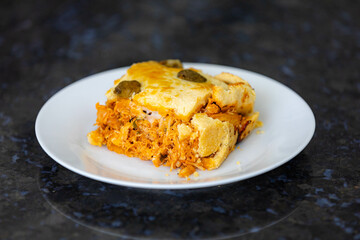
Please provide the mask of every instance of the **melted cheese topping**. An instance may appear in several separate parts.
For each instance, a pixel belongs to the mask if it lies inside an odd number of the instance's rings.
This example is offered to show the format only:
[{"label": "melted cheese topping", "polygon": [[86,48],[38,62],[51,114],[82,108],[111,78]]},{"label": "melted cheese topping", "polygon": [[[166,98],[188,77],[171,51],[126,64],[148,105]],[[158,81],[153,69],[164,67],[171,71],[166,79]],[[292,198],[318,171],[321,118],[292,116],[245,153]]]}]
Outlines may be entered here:
[{"label": "melted cheese topping", "polygon": [[228,85],[224,82],[197,70],[197,72],[205,77],[208,81],[201,83],[187,81],[176,77],[181,68],[170,68],[153,61],[133,64],[121,79],[115,81],[115,86],[107,92],[108,100],[116,100],[117,98],[113,91],[117,84],[122,81],[129,80],[135,80],[141,83],[141,92],[133,96],[132,99],[139,104],[153,111],[158,111],[162,116],[172,112],[181,119],[185,120],[189,120],[201,107],[205,105],[212,94],[214,85],[223,89],[228,90]]}]

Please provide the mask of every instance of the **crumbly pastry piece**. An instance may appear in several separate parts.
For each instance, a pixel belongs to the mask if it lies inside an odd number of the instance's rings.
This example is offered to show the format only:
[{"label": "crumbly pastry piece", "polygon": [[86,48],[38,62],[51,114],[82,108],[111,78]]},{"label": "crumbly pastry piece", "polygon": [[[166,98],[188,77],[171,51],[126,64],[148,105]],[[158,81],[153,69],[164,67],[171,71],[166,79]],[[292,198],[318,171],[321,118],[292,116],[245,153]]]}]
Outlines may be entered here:
[{"label": "crumbly pastry piece", "polygon": [[114,81],[114,86],[106,92],[107,100],[105,105],[96,104],[97,116],[96,124],[98,128],[88,134],[88,140],[90,144],[100,146],[106,145],[109,150],[132,157],[137,157],[143,160],[151,160],[155,166],[166,165],[171,169],[180,168],[179,177],[187,177],[198,169],[205,170],[212,170],[218,168],[234,148],[236,143],[245,138],[256,126],[259,113],[253,111],[255,93],[249,83],[237,76],[227,73],[222,73],[213,77],[197,69],[184,69],[182,63],[178,60],[166,60],[161,62],[151,61],[133,64],[121,78]]}]

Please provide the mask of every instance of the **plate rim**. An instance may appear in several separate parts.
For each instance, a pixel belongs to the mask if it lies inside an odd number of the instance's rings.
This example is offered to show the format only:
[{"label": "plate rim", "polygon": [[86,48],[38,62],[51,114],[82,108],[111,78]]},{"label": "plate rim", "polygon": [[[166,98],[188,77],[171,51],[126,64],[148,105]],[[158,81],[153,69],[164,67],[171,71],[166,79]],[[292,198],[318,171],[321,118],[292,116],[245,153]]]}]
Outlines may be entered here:
[{"label": "plate rim", "polygon": [[251,172],[234,177],[227,178],[214,181],[204,182],[180,183],[171,184],[167,183],[164,184],[160,183],[148,183],[132,182],[110,178],[87,172],[86,170],[79,169],[67,163],[59,158],[48,149],[45,142],[40,133],[40,118],[43,116],[47,106],[51,104],[61,93],[74,86],[97,76],[98,75],[108,74],[112,72],[123,71],[129,68],[130,66],[121,67],[107,70],[90,75],[80,79],[68,85],[61,89],[49,98],[43,105],[37,115],[35,123],[35,134],[39,144],[46,154],[56,162],[66,168],[78,174],[95,180],[120,186],[147,189],[169,189],[173,190],[206,188],[211,187],[218,186],[241,181],[247,179],[266,173],[282,165],[291,160],[306,148],[306,147],[310,142],[314,135],[316,127],[316,121],[314,113],[308,103],[297,93],[292,89],[284,84],[262,74],[244,69],[230,66],[208,63],[182,62],[186,65],[190,65],[196,68],[200,68],[203,66],[207,68],[212,67],[227,69],[233,69],[236,71],[242,71],[265,79],[291,92],[293,96],[299,99],[309,111],[311,118],[311,127],[309,133],[295,151],[274,164],[256,171]]}]

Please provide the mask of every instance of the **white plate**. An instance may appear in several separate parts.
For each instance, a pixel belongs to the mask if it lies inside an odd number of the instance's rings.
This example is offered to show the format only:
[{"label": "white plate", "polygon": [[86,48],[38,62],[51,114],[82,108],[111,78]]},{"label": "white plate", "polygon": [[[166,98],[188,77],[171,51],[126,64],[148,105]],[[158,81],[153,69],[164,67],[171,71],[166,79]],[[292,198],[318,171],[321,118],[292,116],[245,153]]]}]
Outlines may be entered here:
[{"label": "white plate", "polygon": [[[260,119],[263,123],[263,127],[255,130],[247,138],[241,142],[218,169],[211,171],[199,171],[199,177],[191,176],[189,180],[177,177],[177,171],[170,172],[168,167],[162,167],[156,168],[151,161],[143,161],[137,158],[131,158],[111,152],[105,147],[92,146],[87,141],[87,133],[95,129],[96,111],[95,106],[97,102],[104,103],[106,99],[104,94],[113,84],[114,80],[121,77],[126,71],[128,67],[111,70],[87,77],[66,87],[54,95],[42,108],[37,116],[35,130],[39,143],[48,155],[63,166],[81,175],[104,182],[132,187],[159,189],[182,189],[208,187],[225,184],[253,177],[271,170],[287,162],[303,150],[313,136],[315,128],[315,118],[310,108],[302,98],[289,88],[272,79],[256,73],[231,67],[209,64],[185,63],[185,67],[194,67],[213,75],[225,71],[240,76],[248,81],[255,89],[257,97],[255,106],[255,110],[260,112]],[[257,134],[258,129],[263,134]]]}]

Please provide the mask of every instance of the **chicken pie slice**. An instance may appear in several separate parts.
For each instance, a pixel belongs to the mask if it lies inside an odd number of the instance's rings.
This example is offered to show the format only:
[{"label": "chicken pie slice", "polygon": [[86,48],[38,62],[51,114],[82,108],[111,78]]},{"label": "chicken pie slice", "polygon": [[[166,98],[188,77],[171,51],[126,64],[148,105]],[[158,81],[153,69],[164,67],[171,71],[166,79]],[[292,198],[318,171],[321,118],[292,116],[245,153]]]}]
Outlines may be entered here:
[{"label": "chicken pie slice", "polygon": [[109,150],[129,156],[152,161],[155,166],[169,166],[171,170],[179,168],[179,177],[188,177],[198,169],[205,170],[212,170],[218,168],[234,148],[236,143],[245,138],[256,126],[259,113],[253,111],[255,99],[255,93],[249,83],[237,76],[227,73],[211,76],[197,69],[191,68],[184,68],[180,60],[167,60],[159,62],[153,61],[134,63],[121,78],[114,81],[114,86],[106,92],[107,101],[104,105],[96,104],[97,114],[96,124],[98,128],[88,134],[88,140],[90,144],[101,146],[106,145]]}]

